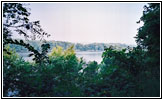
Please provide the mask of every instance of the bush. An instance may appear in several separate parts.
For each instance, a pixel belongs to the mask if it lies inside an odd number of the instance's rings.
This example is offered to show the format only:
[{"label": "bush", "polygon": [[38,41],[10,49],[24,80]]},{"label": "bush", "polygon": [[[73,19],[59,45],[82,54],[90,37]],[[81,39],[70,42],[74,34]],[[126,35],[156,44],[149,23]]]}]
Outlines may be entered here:
[{"label": "bush", "polygon": [[10,55],[4,53],[3,58],[4,62],[3,65],[4,65],[3,69],[4,73],[3,72],[4,86],[4,96],[47,96],[80,96],[80,91],[78,83],[79,71],[80,71],[82,66],[80,64],[72,49],[74,49],[71,47],[63,53],[67,54],[65,55],[59,55],[55,56],[51,55],[50,58],[50,63],[44,63],[38,64],[26,62],[22,59],[18,57],[14,52]]}]

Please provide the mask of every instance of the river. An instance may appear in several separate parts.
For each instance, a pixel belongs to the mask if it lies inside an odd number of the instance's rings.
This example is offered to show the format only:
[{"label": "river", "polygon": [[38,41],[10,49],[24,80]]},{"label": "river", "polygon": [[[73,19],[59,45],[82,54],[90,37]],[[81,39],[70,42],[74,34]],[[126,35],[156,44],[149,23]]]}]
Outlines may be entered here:
[{"label": "river", "polygon": [[[102,54],[102,50],[101,52],[99,51],[100,52],[92,51],[79,51],[81,52],[76,52],[76,56],[79,58],[83,57],[83,59],[87,62],[91,61],[95,61],[99,63],[102,61],[102,56],[101,58]],[[22,57],[24,57],[22,58],[26,61],[32,61],[32,57],[28,57],[28,54],[30,53],[17,53]]]}]

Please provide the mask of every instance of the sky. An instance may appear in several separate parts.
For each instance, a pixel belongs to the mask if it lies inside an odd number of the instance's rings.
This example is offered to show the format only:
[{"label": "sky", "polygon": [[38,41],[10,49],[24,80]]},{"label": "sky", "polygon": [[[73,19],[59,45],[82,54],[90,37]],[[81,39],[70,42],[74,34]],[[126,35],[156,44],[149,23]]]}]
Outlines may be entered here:
[{"label": "sky", "polygon": [[70,42],[87,43],[120,43],[131,44],[135,45],[136,44],[135,39],[136,33],[137,35],[137,30],[142,24],[143,23],[139,24],[135,23],[139,20],[143,13],[143,7],[146,3],[102,3],[96,2],[98,3],[31,3],[27,6],[32,10],[30,10],[31,14],[29,18],[32,22],[33,21],[39,20],[42,27],[47,33],[51,34],[51,36],[46,40],[66,41]]}]

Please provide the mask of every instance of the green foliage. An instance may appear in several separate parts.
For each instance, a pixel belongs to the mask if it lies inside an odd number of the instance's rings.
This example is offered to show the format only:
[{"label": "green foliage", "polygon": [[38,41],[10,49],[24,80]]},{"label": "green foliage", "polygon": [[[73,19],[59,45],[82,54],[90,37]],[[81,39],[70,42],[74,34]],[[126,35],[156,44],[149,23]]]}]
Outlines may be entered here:
[{"label": "green foliage", "polygon": [[[103,67],[101,67],[101,71],[100,74],[103,80],[102,79],[103,82],[101,83],[110,83],[108,84],[107,84],[110,91],[111,96],[130,96],[128,97],[133,96],[135,97],[140,96],[138,97],[147,96],[159,96],[159,85],[160,87],[159,81],[155,75],[152,74],[153,72],[150,67],[149,63],[147,61],[149,57],[146,51],[142,50],[142,49],[138,47],[131,50],[126,50],[118,51],[114,50],[111,48],[105,49],[105,51],[103,54]],[[157,88],[153,88],[149,86],[154,86]],[[110,84],[110,88],[109,86]]]},{"label": "green foliage", "polygon": [[[63,52],[63,53],[67,55],[57,55],[57,52],[55,56],[51,56],[48,64],[46,63],[41,63],[41,65],[36,63],[32,63],[26,62],[22,59],[18,57],[16,60],[15,54],[11,52],[10,56],[9,54],[4,53],[3,58],[4,58],[3,69],[4,71],[3,76],[4,96],[54,96],[81,96],[81,93],[80,88],[77,83],[80,83],[78,82],[79,76],[79,72],[82,68],[82,67],[78,61],[77,57],[76,57],[73,49],[73,46]],[[8,93],[12,91],[13,93]]]},{"label": "green foliage", "polygon": [[63,56],[64,55],[63,48],[59,46],[58,46],[54,48],[53,48],[51,53],[50,56],[54,57],[57,56],[55,57],[59,56]]},{"label": "green foliage", "polygon": [[146,47],[150,53],[154,53],[158,52],[159,54],[160,47],[159,49],[160,43],[160,4],[158,3],[151,3],[147,6],[144,6],[143,16],[141,17],[140,21],[143,21],[144,23],[144,25],[143,26],[139,28],[138,33],[136,39],[137,39],[137,43],[141,46]]},{"label": "green foliage", "polygon": [[103,80],[102,79],[103,83],[109,83],[108,88],[110,91],[111,96],[135,96],[144,97],[156,96],[154,97],[160,96],[160,4],[156,4],[152,3],[148,5],[150,6],[144,6],[145,9],[141,18],[142,19],[140,20],[144,22],[144,26],[140,27],[136,38],[137,40],[138,46],[132,50],[128,49],[119,51],[115,50],[112,48],[106,48],[105,51],[102,56],[103,58],[103,67],[101,68],[101,72],[100,74]]},{"label": "green foliage", "polygon": [[[12,96],[13,95],[9,94],[9,92],[15,92],[16,90],[16,92],[13,96],[19,96],[20,95],[18,91],[25,89],[24,88],[23,86],[27,85],[28,86],[28,84],[21,85],[26,82],[30,83],[29,82],[31,81],[27,80],[30,78],[28,76],[30,75],[32,67],[31,67],[29,63],[24,61],[24,60],[19,57],[18,56],[15,52],[11,51],[12,50],[8,47],[5,49],[9,50],[10,54],[8,54],[4,52],[3,57],[3,85],[4,89],[3,90],[4,96],[8,96],[8,95]],[[28,89],[30,88],[26,88]]]},{"label": "green foliage", "polygon": [[[154,92],[150,93],[147,91],[144,92],[147,93],[151,95],[155,95],[160,96],[158,95],[160,92],[160,84],[159,86],[160,80],[160,4],[158,3],[151,3],[147,6],[144,6],[144,10],[143,15],[140,20],[144,22],[144,24],[143,26],[139,28],[138,33],[136,37],[137,41],[139,47],[141,47],[146,50],[146,60],[144,61],[145,65],[145,66],[149,66],[145,69],[148,71],[149,75],[151,78],[147,80],[147,78],[144,82],[147,84],[144,87],[148,88],[149,91],[153,91]],[[154,89],[155,88],[150,88],[151,84],[153,87],[157,87]]]},{"label": "green foliage", "polygon": [[116,51],[110,48],[106,49],[103,55],[103,62],[98,65],[95,61],[85,64],[82,59],[79,60],[75,55],[74,51],[71,46],[68,50],[63,51],[61,47],[59,47],[54,49],[53,50],[50,56],[49,54],[50,59],[50,63],[44,63],[40,64],[30,63],[26,62],[18,57],[17,61],[14,59],[15,54],[11,55],[4,55],[4,75],[3,73],[4,79],[4,96],[9,96],[8,93],[10,91],[18,91],[12,96],[39,96],[48,97],[57,96],[61,97],[66,96],[86,96],[90,97],[103,96],[111,96],[116,97],[123,96],[121,97],[140,96],[159,96],[157,91],[158,87],[152,88],[148,88],[152,85],[159,86],[157,79],[153,78],[151,73],[145,63],[146,59],[145,51],[138,48],[134,48],[134,49],[130,51],[128,50]]},{"label": "green foliage", "polygon": [[140,20],[144,22],[144,24],[143,26],[139,28],[137,36],[136,35],[137,43],[138,43],[140,47],[147,49],[147,53],[148,57],[147,62],[148,63],[151,70],[153,70],[152,72],[155,76],[156,77],[159,79],[160,71],[160,4],[158,3],[151,3],[147,6],[144,6],[144,10],[143,15]]},{"label": "green foliage", "polygon": [[[101,69],[100,75],[101,75],[103,83],[109,83],[108,85],[110,92],[111,95],[114,96],[142,96],[141,93],[137,94],[139,92],[140,92],[138,87],[136,87],[141,85],[138,80],[140,78],[139,75],[140,73],[140,76],[143,70],[143,68],[142,70],[143,65],[141,65],[140,60],[143,60],[144,58],[140,56],[138,59],[137,56],[141,54],[142,56],[142,53],[138,53],[142,51],[134,47],[134,50],[131,51],[127,50],[117,51],[110,48],[107,48],[103,54],[103,64],[104,64],[102,68]],[[110,83],[110,88],[109,86]]]}]

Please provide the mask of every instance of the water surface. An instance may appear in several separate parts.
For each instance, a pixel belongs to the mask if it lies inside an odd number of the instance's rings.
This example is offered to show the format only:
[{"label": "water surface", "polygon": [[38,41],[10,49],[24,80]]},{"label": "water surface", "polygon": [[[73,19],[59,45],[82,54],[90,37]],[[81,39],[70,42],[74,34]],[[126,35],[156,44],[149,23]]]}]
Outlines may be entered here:
[{"label": "water surface", "polygon": [[[83,57],[83,58],[86,62],[93,61],[97,61],[99,64],[102,60],[102,56],[101,58],[102,55],[102,52],[97,52],[93,51],[89,52],[91,51],[79,51],[81,52],[76,52],[76,56],[79,58]],[[28,57],[29,53],[17,53],[26,61],[32,61],[32,58],[34,57]]]}]

